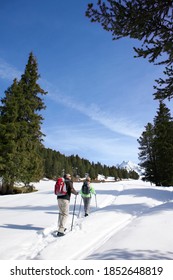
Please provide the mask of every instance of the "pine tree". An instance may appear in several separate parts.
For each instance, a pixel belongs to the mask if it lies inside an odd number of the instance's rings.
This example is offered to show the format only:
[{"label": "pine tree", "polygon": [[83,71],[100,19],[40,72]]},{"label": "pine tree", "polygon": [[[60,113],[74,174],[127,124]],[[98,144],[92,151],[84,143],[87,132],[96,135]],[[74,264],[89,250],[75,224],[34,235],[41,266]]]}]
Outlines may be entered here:
[{"label": "pine tree", "polygon": [[5,96],[2,100],[2,105],[0,108],[0,150],[1,154],[0,161],[0,168],[1,166],[0,174],[3,178],[4,193],[12,193],[14,182],[17,181],[22,181],[27,185],[32,181],[39,180],[43,174],[41,150],[42,146],[41,142],[43,135],[41,131],[41,126],[43,118],[38,113],[40,110],[45,109],[44,102],[39,96],[47,93],[36,83],[40,76],[38,74],[37,61],[31,52],[25,70],[19,82],[15,79],[11,87],[5,92]]},{"label": "pine tree", "polygon": [[140,166],[145,170],[143,176],[144,174],[144,180],[152,182],[158,184],[157,179],[158,177],[157,172],[155,155],[154,146],[154,128],[152,124],[150,123],[149,123],[145,126],[145,130],[142,134],[141,137],[137,140],[140,146],[139,147],[140,152],[139,153]]},{"label": "pine tree", "polygon": [[169,186],[173,185],[173,122],[170,113],[170,111],[163,102],[160,102],[156,117],[154,119],[154,124],[148,123],[145,130],[142,134],[142,136],[137,140],[140,145],[139,149],[140,151],[139,156],[140,162],[140,166],[145,169],[144,177],[144,181],[145,180],[155,183],[157,185]]},{"label": "pine tree", "polygon": [[98,176],[97,175],[94,168],[93,163],[91,166],[90,164],[89,172],[89,176],[94,179]]},{"label": "pine tree", "polygon": [[14,182],[18,177],[20,173],[20,168],[19,164],[20,160],[20,156],[18,157],[17,139],[20,138],[20,125],[17,119],[18,117],[19,104],[21,97],[21,90],[18,83],[16,79],[15,79],[11,87],[9,87],[5,93],[6,97],[1,100],[2,104],[0,108],[1,115],[0,116],[0,167],[0,174],[3,178],[3,193],[12,193],[13,186]]},{"label": "pine tree", "polygon": [[170,111],[163,102],[160,102],[159,108],[156,116],[154,119],[154,132],[155,136],[154,143],[154,147],[155,151],[157,168],[158,172],[158,181],[161,183],[159,184],[165,186],[169,186],[173,185],[173,122],[171,116]]},{"label": "pine tree", "polygon": [[173,96],[173,67],[171,66],[167,67],[166,67],[164,72],[165,78],[166,76],[165,80],[162,78],[158,78],[160,79],[156,80],[157,84],[157,86],[154,86],[154,89],[156,89],[156,92],[154,94],[155,99],[161,100],[168,99],[170,102],[170,100]]}]

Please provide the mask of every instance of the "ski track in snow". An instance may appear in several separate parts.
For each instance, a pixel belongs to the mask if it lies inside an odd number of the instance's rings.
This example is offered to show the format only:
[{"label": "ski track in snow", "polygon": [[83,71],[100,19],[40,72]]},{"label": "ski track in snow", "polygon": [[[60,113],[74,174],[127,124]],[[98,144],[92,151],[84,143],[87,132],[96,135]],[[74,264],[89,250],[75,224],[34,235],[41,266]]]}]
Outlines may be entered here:
[{"label": "ski track in snow", "polygon": [[[59,240],[60,239],[56,236],[57,228],[57,223],[55,223],[41,231],[36,232],[37,236],[37,241],[29,248],[23,249],[21,254],[17,256],[16,255],[16,259],[39,259],[40,252],[41,252],[51,244],[52,245],[56,242],[61,242],[62,238]],[[68,235],[75,231],[82,230],[82,224],[86,218],[81,218],[81,214],[79,218],[78,215],[75,215],[74,220],[73,230],[71,233],[71,226],[72,214],[69,214],[69,218],[67,224],[67,229],[66,234],[63,238],[67,238]],[[104,196],[104,200],[100,199],[100,202],[97,209],[95,211],[94,210],[90,216],[111,204],[114,204],[117,198],[117,196],[109,195],[107,195],[105,200],[105,194]],[[124,188],[124,186],[120,187],[120,192],[122,192]],[[109,235],[108,233],[106,236],[106,240]],[[103,241],[103,239],[101,243],[102,245]],[[98,246],[98,241],[97,244]]]},{"label": "ski track in snow", "polygon": [[[135,208],[132,203],[132,213],[126,215],[122,210],[121,220],[116,221],[116,210],[120,204],[122,208],[123,195],[126,190],[126,184],[122,184],[121,187],[119,184],[119,191],[117,195],[110,195],[104,196],[104,200],[100,199],[98,207],[91,213],[89,217],[83,218],[75,216],[73,229],[71,232],[71,224],[72,214],[70,214],[68,222],[66,236],[62,237],[63,238],[56,237],[57,224],[55,223],[41,231],[36,232],[37,240],[30,248],[26,248],[16,259],[42,259],[42,253],[46,255],[46,250],[59,246],[63,246],[65,243],[70,246],[71,238],[73,238],[74,242],[78,242],[75,238],[75,232],[80,232],[81,236],[85,234],[94,234],[93,224],[95,218],[100,219],[100,224],[98,225],[101,230],[96,229],[96,232],[101,232],[97,239],[90,239],[86,246],[81,246],[81,251],[79,250],[80,246],[80,241],[78,247],[77,253],[69,251],[69,259],[84,259],[107,241],[112,236],[119,231],[124,228],[140,216],[152,210],[159,205],[163,204],[163,202],[157,203],[153,202],[153,207],[150,207],[150,209],[143,207],[142,205]],[[106,213],[108,221],[112,218],[112,213],[114,210],[115,222],[112,226],[108,228],[102,232],[103,224],[102,226],[101,217],[103,213],[105,215],[104,210],[108,207],[113,209],[109,218],[109,212]],[[129,188],[128,184],[127,188]],[[125,208],[125,202],[124,205]],[[117,214],[120,215],[120,213]]]}]

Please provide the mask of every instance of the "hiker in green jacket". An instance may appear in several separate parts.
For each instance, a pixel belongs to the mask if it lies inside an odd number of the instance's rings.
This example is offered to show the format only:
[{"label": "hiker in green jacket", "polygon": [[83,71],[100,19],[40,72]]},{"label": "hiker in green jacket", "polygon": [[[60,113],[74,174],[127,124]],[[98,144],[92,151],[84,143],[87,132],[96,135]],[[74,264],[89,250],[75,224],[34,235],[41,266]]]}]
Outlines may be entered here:
[{"label": "hiker in green jacket", "polygon": [[84,207],[85,217],[89,215],[90,205],[92,194],[96,195],[96,193],[93,187],[90,182],[91,181],[90,177],[87,177],[83,184],[81,189],[80,192],[82,198],[84,203]]}]

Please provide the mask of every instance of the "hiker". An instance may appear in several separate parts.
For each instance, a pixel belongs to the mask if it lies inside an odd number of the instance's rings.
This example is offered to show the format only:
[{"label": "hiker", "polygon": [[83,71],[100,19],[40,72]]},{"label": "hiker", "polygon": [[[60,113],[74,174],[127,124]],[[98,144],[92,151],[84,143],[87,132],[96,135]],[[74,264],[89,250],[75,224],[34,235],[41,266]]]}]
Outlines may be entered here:
[{"label": "hiker", "polygon": [[83,200],[84,206],[84,212],[85,212],[84,216],[87,217],[89,214],[90,209],[90,205],[92,194],[96,195],[96,193],[93,187],[90,182],[91,182],[91,181],[90,177],[87,177],[82,186],[80,193]]},{"label": "hiker", "polygon": [[58,206],[59,210],[58,225],[59,226],[57,236],[63,236],[66,229],[65,227],[69,213],[69,209],[71,193],[75,194],[73,195],[78,195],[78,192],[74,189],[72,180],[71,179],[71,175],[69,174],[65,174],[63,178],[65,183],[67,193],[62,195],[57,195]]}]

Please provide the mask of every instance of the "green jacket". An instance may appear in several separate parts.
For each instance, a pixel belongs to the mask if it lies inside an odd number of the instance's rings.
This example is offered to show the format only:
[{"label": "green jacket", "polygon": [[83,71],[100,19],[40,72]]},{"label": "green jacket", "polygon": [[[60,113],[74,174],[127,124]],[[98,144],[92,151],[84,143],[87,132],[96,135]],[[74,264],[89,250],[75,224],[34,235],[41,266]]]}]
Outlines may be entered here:
[{"label": "green jacket", "polygon": [[92,194],[96,195],[96,193],[92,185],[93,184],[88,185],[90,186],[90,193],[89,194],[85,194],[82,192],[82,188],[79,193],[80,193],[82,197],[86,198],[90,198],[92,195]]}]

